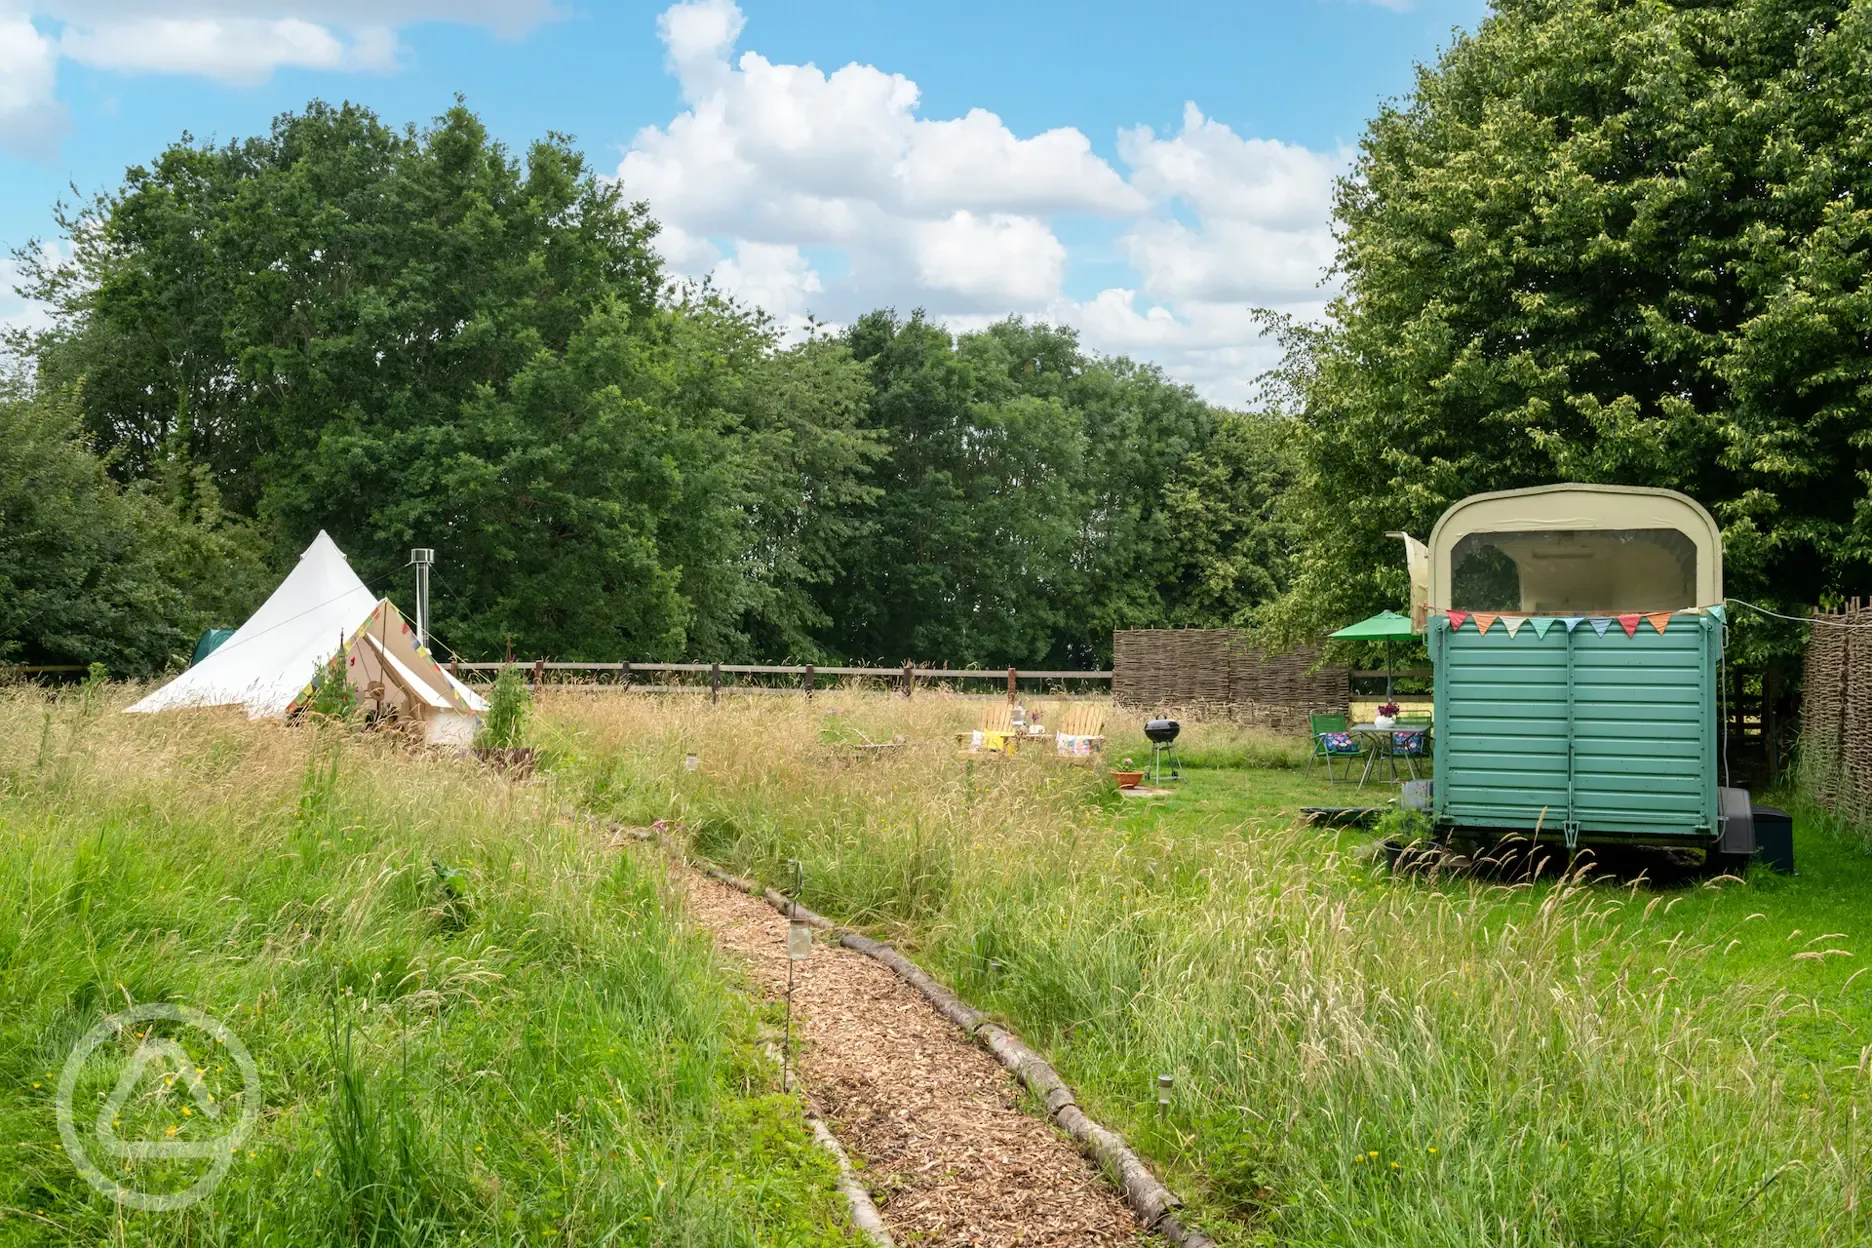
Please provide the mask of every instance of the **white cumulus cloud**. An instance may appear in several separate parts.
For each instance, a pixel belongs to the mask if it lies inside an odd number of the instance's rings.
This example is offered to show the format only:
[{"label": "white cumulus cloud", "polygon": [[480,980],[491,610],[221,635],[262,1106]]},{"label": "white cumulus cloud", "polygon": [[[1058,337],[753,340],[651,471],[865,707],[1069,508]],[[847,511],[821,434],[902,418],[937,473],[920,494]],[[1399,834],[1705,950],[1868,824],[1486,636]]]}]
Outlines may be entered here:
[{"label": "white cumulus cloud", "polygon": [[1045,223],[1034,218],[996,213],[981,217],[962,209],[943,221],[919,224],[915,233],[915,255],[919,279],[932,290],[949,291],[981,301],[1029,308],[1057,297],[1065,273],[1066,250]]},{"label": "white cumulus cloud", "polygon": [[[0,253],[0,373],[11,371],[19,362],[11,356],[5,341],[7,336],[20,331],[37,331],[49,326],[49,312],[45,305],[20,296],[15,288],[25,277],[20,265],[11,255]],[[53,265],[70,259],[70,248],[64,244],[40,243],[41,259]]]},{"label": "white cumulus cloud", "polygon": [[221,19],[296,19],[344,28],[371,26],[401,26],[421,21],[438,20],[486,26],[506,35],[517,35],[556,14],[555,0],[15,0],[15,8],[28,3],[34,11],[60,22],[91,28],[146,18]]},{"label": "white cumulus cloud", "polygon": [[340,34],[330,28],[298,18],[142,18],[91,29],[66,26],[59,43],[60,54],[75,62],[106,70],[194,75],[241,85],[260,84],[281,67],[323,70],[386,69],[393,67],[398,42],[392,29],[373,25]]},{"label": "white cumulus cloud", "polygon": [[993,113],[977,108],[959,120],[919,122],[916,138],[897,169],[908,204],[930,208],[954,205],[1041,213],[1075,209],[1112,214],[1132,213],[1145,207],[1145,199],[1092,151],[1088,138],[1074,128],[1055,129],[1026,140],[1017,139]]},{"label": "white cumulus cloud", "polygon": [[[954,118],[921,117],[919,87],[904,75],[856,62],[827,72],[812,64],[777,64],[753,50],[736,51],[747,23],[732,0],[686,0],[665,10],[657,25],[686,108],[666,123],[638,131],[617,171],[629,195],[645,198],[664,227],[659,247],[673,270],[739,293],[794,326],[810,315],[836,324],[874,306],[921,307],[962,329],[1014,312],[1076,325],[1089,347],[1158,360],[1217,399],[1239,401],[1275,356],[1249,315],[1255,305],[1315,316],[1327,297],[1319,285],[1333,254],[1330,221],[1332,185],[1350,155],[1237,134],[1190,103],[1176,132],[1162,136],[1143,126],[1116,135],[1120,168],[1098,155],[1086,134],[1068,127],[1022,137],[983,107]],[[1069,294],[1075,255],[1055,230],[1065,215],[1106,220],[1134,279],[1078,299]],[[819,273],[806,258],[810,249],[838,256],[837,276]]]},{"label": "white cumulus cloud", "polygon": [[1194,102],[1186,104],[1180,134],[1160,140],[1147,125],[1121,132],[1118,143],[1120,156],[1133,169],[1132,183],[1154,199],[1181,198],[1202,215],[1248,219],[1273,228],[1315,228],[1330,211],[1332,180],[1351,154],[1343,151],[1329,156],[1275,140],[1238,137],[1228,126],[1206,117]]},{"label": "white cumulus cloud", "polygon": [[0,0],[0,148],[25,156],[52,156],[66,129],[66,110],[56,95],[57,64],[62,59],[111,72],[192,75],[235,85],[257,85],[284,68],[348,72],[395,69],[400,48],[397,30],[412,23],[432,20],[480,25],[514,36],[555,15],[554,0]]},{"label": "white cumulus cloud", "polygon": [[54,152],[67,126],[65,109],[54,97],[57,63],[56,41],[37,29],[27,15],[0,10],[0,148],[18,155],[42,157]]},{"label": "white cumulus cloud", "polygon": [[711,280],[720,289],[775,316],[790,332],[804,331],[813,298],[824,291],[820,279],[797,245],[739,242],[733,255],[714,263]]}]

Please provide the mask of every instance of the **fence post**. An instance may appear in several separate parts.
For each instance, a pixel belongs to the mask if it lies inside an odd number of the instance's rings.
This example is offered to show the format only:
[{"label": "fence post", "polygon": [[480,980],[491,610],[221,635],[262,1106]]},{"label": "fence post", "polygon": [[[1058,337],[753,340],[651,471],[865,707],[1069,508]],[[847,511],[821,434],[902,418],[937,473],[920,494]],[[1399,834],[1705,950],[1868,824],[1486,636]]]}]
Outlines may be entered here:
[{"label": "fence post", "polygon": [[1776,744],[1776,728],[1775,703],[1779,695],[1779,663],[1771,659],[1764,669],[1762,681],[1762,699],[1761,726],[1766,755],[1766,768],[1769,784],[1773,785],[1778,775],[1779,762]]},{"label": "fence post", "polygon": [[711,704],[718,704],[721,679],[720,662],[713,662],[711,666]]},{"label": "fence post", "polygon": [[1007,680],[1006,689],[1008,702],[1010,706],[1015,704],[1017,700],[1017,669],[1011,666],[1007,671]]},{"label": "fence post", "polygon": [[620,665],[620,671],[621,683],[623,691],[628,692],[632,681],[632,664],[628,661],[622,661]]},{"label": "fence post", "polygon": [[804,681],[805,695],[808,702],[812,700],[815,682],[815,666],[809,663],[805,666]]},{"label": "fence post", "polygon": [[537,688],[543,684],[545,659],[540,657],[533,665],[531,676],[531,684]]},{"label": "fence post", "polygon": [[903,695],[908,699],[913,695],[914,667],[912,660],[905,659],[902,670],[902,687]]}]

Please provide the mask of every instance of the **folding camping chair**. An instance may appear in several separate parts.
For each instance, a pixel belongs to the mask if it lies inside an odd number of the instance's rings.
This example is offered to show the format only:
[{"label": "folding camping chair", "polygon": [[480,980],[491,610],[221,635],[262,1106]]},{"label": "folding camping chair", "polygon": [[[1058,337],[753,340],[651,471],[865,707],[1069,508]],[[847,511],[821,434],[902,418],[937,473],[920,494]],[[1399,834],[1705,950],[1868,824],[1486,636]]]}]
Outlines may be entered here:
[{"label": "folding camping chair", "polygon": [[[1429,713],[1399,714],[1395,719],[1391,752],[1393,759],[1404,758],[1412,779],[1419,779],[1417,761],[1429,757],[1431,749],[1431,733],[1433,718]],[[1395,760],[1392,765],[1395,777]]]},{"label": "folding camping chair", "polygon": [[[1309,755],[1304,775],[1310,776],[1311,767],[1316,760],[1323,760],[1329,783],[1350,780],[1350,769],[1360,753],[1359,743],[1347,730],[1348,725],[1347,716],[1343,714],[1311,713],[1309,719],[1313,747]],[[1332,761],[1336,758],[1346,759],[1345,774],[1335,779],[1332,772]]]}]

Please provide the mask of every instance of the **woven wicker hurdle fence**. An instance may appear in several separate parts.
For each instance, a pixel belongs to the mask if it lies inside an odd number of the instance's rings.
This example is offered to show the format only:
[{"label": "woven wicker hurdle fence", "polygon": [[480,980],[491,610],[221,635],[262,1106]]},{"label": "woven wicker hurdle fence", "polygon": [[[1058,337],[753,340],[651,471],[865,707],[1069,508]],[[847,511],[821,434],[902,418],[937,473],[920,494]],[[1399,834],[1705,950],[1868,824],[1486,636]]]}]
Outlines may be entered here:
[{"label": "woven wicker hurdle fence", "polygon": [[1282,732],[1307,732],[1309,712],[1345,713],[1350,697],[1350,672],[1346,667],[1320,666],[1318,646],[1302,646],[1270,657],[1249,644],[1241,632],[1229,629],[1115,630],[1114,634],[1113,701],[1118,706],[1149,712],[1170,711],[1229,719]]},{"label": "woven wicker hurdle fence", "polygon": [[1860,826],[1872,826],[1872,600],[1854,599],[1834,612],[1817,612],[1806,652],[1800,745],[1800,781],[1807,795],[1834,814]]}]

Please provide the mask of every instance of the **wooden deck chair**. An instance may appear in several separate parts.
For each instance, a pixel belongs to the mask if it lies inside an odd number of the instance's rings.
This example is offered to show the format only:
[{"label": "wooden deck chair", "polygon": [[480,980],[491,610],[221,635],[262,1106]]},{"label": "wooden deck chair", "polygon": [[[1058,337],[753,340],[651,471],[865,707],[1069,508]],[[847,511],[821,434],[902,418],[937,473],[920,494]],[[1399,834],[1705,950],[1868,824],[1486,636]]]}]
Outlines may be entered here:
[{"label": "wooden deck chair", "polygon": [[1053,727],[1056,753],[1060,756],[1076,761],[1090,758],[1104,750],[1106,707],[1095,703],[1068,703],[1062,705]]},{"label": "wooden deck chair", "polygon": [[1005,756],[1012,754],[1015,748],[1016,734],[1012,719],[1013,706],[996,701],[984,708],[977,728],[971,732],[960,732],[955,735],[960,746],[958,757]]}]

